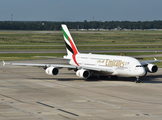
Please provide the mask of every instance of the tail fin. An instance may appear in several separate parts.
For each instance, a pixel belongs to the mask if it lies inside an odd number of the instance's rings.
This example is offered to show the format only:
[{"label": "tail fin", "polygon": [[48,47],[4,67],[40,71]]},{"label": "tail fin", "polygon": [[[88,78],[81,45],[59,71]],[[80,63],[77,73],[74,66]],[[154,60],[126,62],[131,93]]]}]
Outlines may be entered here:
[{"label": "tail fin", "polygon": [[79,53],[76,47],[71,35],[66,25],[62,24],[61,27],[62,25],[62,29],[65,42],[66,46],[67,54],[67,58],[71,59],[73,56],[74,54],[74,56]]}]

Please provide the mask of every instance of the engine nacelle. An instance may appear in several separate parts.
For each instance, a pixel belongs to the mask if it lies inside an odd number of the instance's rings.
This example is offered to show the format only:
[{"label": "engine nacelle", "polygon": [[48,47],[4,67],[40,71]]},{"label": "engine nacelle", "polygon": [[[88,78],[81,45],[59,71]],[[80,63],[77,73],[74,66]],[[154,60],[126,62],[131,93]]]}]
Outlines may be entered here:
[{"label": "engine nacelle", "polygon": [[86,70],[82,69],[80,71],[79,69],[76,73],[76,74],[78,77],[87,78],[90,76],[90,72]]},{"label": "engine nacelle", "polygon": [[46,74],[51,75],[57,75],[59,72],[58,68],[53,67],[49,67],[45,70]]},{"label": "engine nacelle", "polygon": [[153,73],[157,72],[158,68],[156,65],[152,64],[148,64],[146,67],[146,71],[152,73]]}]

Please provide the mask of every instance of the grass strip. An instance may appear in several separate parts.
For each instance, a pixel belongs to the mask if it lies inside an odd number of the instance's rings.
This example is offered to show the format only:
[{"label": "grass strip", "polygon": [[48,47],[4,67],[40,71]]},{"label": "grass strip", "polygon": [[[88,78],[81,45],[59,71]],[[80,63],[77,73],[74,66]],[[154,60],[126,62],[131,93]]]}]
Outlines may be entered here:
[{"label": "grass strip", "polygon": [[[92,43],[97,45],[98,44],[103,44],[101,45],[110,44],[133,44],[131,43],[136,44],[161,44],[162,42],[162,31],[128,31],[116,31],[112,32],[108,31],[109,32],[100,32],[84,33],[71,33],[74,40],[77,45],[91,45]],[[62,34],[63,33],[18,33],[2,32],[1,30],[0,35],[0,44],[6,45],[10,44],[15,45],[52,45],[50,44],[58,45],[62,45],[64,44],[64,40]]]},{"label": "grass strip", "polygon": [[[162,49],[162,45],[132,45],[124,46],[126,45],[122,46],[108,46],[102,45],[94,46],[90,45],[92,46],[78,46],[76,47],[80,50],[153,50],[157,51]],[[63,46],[38,46],[40,45],[36,46],[0,46],[0,50],[2,51],[5,50],[9,51],[12,50],[10,51],[15,50],[65,50],[65,47],[63,43]]]}]

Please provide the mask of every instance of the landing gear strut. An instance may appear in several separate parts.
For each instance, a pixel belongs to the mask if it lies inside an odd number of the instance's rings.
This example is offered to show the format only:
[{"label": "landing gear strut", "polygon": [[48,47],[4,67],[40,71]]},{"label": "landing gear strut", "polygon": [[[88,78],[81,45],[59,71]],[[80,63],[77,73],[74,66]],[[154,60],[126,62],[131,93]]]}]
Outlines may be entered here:
[{"label": "landing gear strut", "polygon": [[138,76],[136,77],[136,81],[134,82],[139,83],[140,83],[140,80]]}]

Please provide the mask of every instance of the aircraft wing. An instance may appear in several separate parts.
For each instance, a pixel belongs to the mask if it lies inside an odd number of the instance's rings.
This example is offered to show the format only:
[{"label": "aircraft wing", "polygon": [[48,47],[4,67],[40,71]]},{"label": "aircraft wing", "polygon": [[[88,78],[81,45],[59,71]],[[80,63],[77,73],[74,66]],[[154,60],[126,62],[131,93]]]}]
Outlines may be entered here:
[{"label": "aircraft wing", "polygon": [[142,61],[140,62],[142,66],[144,66],[151,63],[161,62],[155,58],[153,59],[155,60],[146,61]]},{"label": "aircraft wing", "polygon": [[94,71],[101,72],[105,72],[110,73],[110,74],[114,72],[113,70],[109,69],[98,68],[94,67],[82,66],[76,66],[70,65],[56,64],[42,64],[28,63],[12,63],[4,62],[3,60],[3,66],[7,64],[8,65],[22,66],[26,66],[39,67],[44,67],[42,68],[51,67],[56,67],[60,69],[63,68],[78,69],[84,69]]},{"label": "aircraft wing", "polygon": [[66,58],[62,58],[54,57],[42,56],[33,56],[36,57],[44,58],[55,59],[66,60],[70,61],[70,59]]},{"label": "aircraft wing", "polygon": [[51,67],[64,68],[74,68],[75,70],[76,66],[69,65],[55,64],[37,64],[33,63],[35,64],[31,63],[7,63],[3,61],[3,66],[7,64],[9,65],[22,66],[26,66],[39,67]]}]

